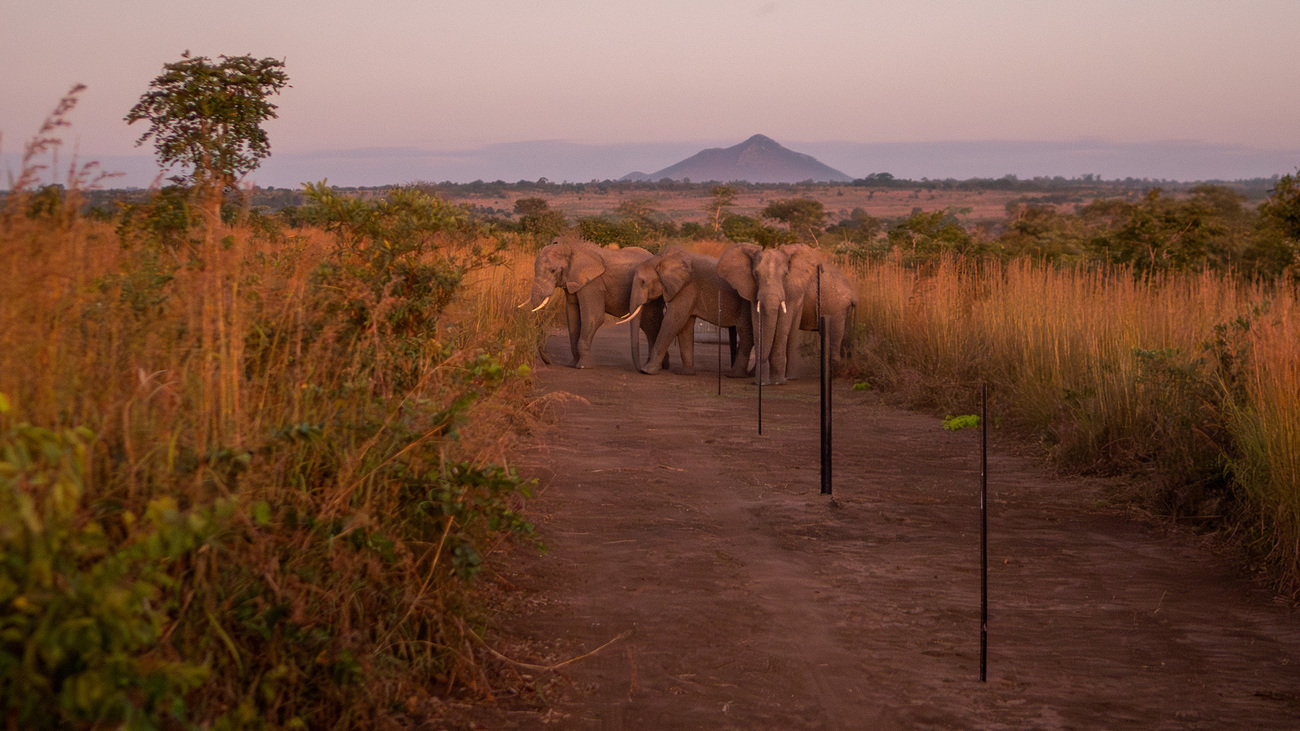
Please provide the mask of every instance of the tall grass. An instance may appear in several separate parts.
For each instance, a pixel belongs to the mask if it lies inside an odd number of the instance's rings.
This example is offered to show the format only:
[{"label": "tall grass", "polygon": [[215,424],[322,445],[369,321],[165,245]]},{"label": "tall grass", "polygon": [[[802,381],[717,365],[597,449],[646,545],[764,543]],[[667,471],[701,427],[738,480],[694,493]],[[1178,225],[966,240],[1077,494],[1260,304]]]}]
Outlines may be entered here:
[{"label": "tall grass", "polygon": [[905,393],[914,403],[950,410],[970,410],[979,382],[992,384],[1000,415],[1038,437],[1061,465],[1079,470],[1137,472],[1154,478],[1139,499],[1158,511],[1235,530],[1268,559],[1283,590],[1300,589],[1300,341],[1295,330],[1300,308],[1294,289],[1251,284],[1217,273],[1136,276],[1127,268],[1055,267],[1023,259],[1004,262],[946,257],[917,269],[896,260],[853,268],[860,294],[857,368],[865,378]]},{"label": "tall grass", "polygon": [[433,234],[419,246],[395,254],[369,235],[347,239],[312,227],[289,232],[251,224],[194,229],[177,242],[134,229],[36,209],[21,189],[10,195],[0,226],[0,627],[0,702],[9,721],[25,728],[180,725],[235,727],[373,727],[428,713],[427,698],[448,693],[490,693],[490,662],[481,658],[482,619],[472,601],[473,579],[500,541],[532,532],[517,506],[528,487],[501,464],[541,332],[533,318],[515,309],[526,253],[493,265],[480,253],[496,244],[467,228]]}]

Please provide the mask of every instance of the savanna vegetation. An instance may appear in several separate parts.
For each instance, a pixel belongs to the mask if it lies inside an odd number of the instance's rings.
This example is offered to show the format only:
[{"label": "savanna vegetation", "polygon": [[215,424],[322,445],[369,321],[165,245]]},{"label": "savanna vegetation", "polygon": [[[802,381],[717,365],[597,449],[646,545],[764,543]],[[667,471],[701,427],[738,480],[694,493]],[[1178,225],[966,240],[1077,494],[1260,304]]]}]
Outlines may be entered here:
[{"label": "savanna vegetation", "polygon": [[0,213],[0,359],[0,703],[9,728],[370,728],[396,724],[404,715],[437,716],[434,699],[465,692],[481,698],[500,678],[483,649],[485,614],[472,597],[478,576],[504,540],[534,541],[531,525],[518,508],[530,486],[507,467],[507,448],[522,409],[540,328],[512,305],[520,286],[512,272],[531,267],[531,256],[471,219],[463,208],[411,189],[364,201],[339,197],[324,185],[308,187],[297,227],[226,206],[225,216],[208,217],[201,183],[229,184],[220,174],[164,189],[105,218],[79,215],[79,184],[94,168],[77,169],[62,190],[29,186],[76,100],[73,94],[28,147],[23,168]]},{"label": "savanna vegetation", "polygon": [[[529,400],[529,368],[544,332],[536,319],[516,308],[536,249],[558,234],[654,249],[677,243],[717,254],[731,241],[810,242],[836,254],[861,288],[851,377],[922,407],[969,412],[978,384],[990,383],[1000,426],[1030,435],[1065,469],[1136,476],[1123,499],[1227,537],[1246,549],[1282,592],[1300,591],[1300,180],[1286,175],[1267,185],[1155,185],[1148,181],[982,181],[1016,196],[996,219],[973,220],[960,205],[923,209],[920,190],[979,190],[954,181],[901,181],[882,173],[853,184],[876,192],[915,191],[917,204],[906,215],[872,215],[870,203],[844,210],[833,187],[744,184],[628,183],[616,206],[574,217],[553,203],[570,183],[422,184],[346,193],[323,182],[297,190],[239,191],[235,182],[270,151],[258,124],[275,115],[267,99],[288,81],[274,60],[191,58],[166,69],[129,117],[148,122],[161,161],[184,169],[166,188],[109,195],[95,165],[72,166],[61,185],[38,186],[42,165],[77,98],[74,88],[30,145],[0,212],[0,587],[0,701],[11,726],[25,728],[349,728],[383,726],[437,713],[439,698],[464,693],[483,697],[513,668],[492,653],[480,578],[503,544],[536,541],[522,503],[530,487],[505,465]],[[478,190],[511,199],[509,207],[452,202]],[[688,219],[664,209],[677,193],[698,200]],[[219,133],[199,123],[214,111],[235,124]]]}]

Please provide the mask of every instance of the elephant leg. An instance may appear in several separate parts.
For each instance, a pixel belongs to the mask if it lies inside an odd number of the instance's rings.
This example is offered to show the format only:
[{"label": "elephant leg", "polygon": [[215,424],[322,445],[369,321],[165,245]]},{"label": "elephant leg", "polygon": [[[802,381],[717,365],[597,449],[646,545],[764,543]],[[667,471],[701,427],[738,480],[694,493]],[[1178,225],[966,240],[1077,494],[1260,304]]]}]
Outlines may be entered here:
[{"label": "elephant leg", "polygon": [[731,369],[726,375],[731,378],[744,378],[750,376],[749,362],[754,345],[753,331],[748,322],[743,322],[738,326],[730,328],[735,338],[732,347],[733,356]]},{"label": "elephant leg", "polygon": [[575,368],[587,368],[592,366],[590,354],[592,340],[596,332],[603,323],[605,313],[603,295],[597,287],[587,286],[579,290],[577,297],[579,304],[580,323],[581,329],[576,348]]},{"label": "elephant leg", "polygon": [[679,352],[685,365],[688,350],[682,347],[679,335],[688,324],[694,321],[688,308],[679,301],[675,307],[673,303],[665,303],[657,336],[652,342],[652,347],[647,362],[641,369],[643,373],[654,374],[668,367],[668,349],[675,338],[679,342]]},{"label": "elephant leg", "polygon": [[680,374],[685,375],[694,375],[693,356],[694,333],[696,318],[693,316],[688,319],[686,326],[679,331],[677,338],[679,353],[682,363]]},{"label": "elephant leg", "polygon": [[834,352],[841,358],[848,358],[852,356],[854,343],[854,333],[856,329],[856,306],[850,304],[840,319],[841,325],[840,341]]},{"label": "elephant leg", "polygon": [[829,329],[828,344],[828,356],[831,361],[833,372],[842,360],[842,348],[845,343],[847,320],[847,312],[836,317],[828,318]]},{"label": "elephant leg", "polygon": [[[669,339],[671,342],[672,331],[670,327],[666,322],[668,314],[667,311],[667,303],[660,299],[658,313],[659,311],[658,328],[656,331],[656,342],[659,336],[666,328],[669,332]],[[668,343],[665,343],[662,359],[660,363],[661,368],[665,369],[669,368],[670,362],[670,357],[668,349]]]},{"label": "elephant leg", "polygon": [[576,365],[579,359],[579,350],[578,346],[581,333],[581,327],[579,301],[577,296],[566,292],[566,321],[570,342],[571,362]]},{"label": "elephant leg", "polygon": [[646,363],[637,365],[643,373],[654,374],[667,367],[669,363],[668,348],[672,338],[672,333],[667,334],[667,340],[661,344],[659,337],[670,329],[664,325],[667,315],[660,299],[644,305],[641,317],[642,329],[645,334],[651,350]]},{"label": "elephant leg", "polygon": [[790,307],[788,311],[778,318],[777,332],[774,340],[771,360],[770,383],[774,385],[784,385],[788,380],[788,373],[797,344],[798,325],[796,317],[792,317],[795,308]]},{"label": "elephant leg", "polygon": [[787,342],[784,365],[783,369],[786,380],[797,380],[796,365],[799,361],[798,354],[798,348],[801,338],[801,331],[797,323],[792,325]]},{"label": "elephant leg", "polygon": [[743,378],[752,374],[749,367],[750,360],[754,349],[754,333],[750,309],[743,300],[738,308],[736,324],[729,328],[735,339],[732,351],[733,357],[730,369],[727,374],[730,378]]},{"label": "elephant leg", "polygon": [[754,323],[755,349],[756,364],[755,369],[756,381],[769,386],[772,382],[772,364],[774,345],[779,345],[781,341],[777,337],[777,319],[773,311],[773,305],[763,306],[757,305],[751,308],[751,316]]}]

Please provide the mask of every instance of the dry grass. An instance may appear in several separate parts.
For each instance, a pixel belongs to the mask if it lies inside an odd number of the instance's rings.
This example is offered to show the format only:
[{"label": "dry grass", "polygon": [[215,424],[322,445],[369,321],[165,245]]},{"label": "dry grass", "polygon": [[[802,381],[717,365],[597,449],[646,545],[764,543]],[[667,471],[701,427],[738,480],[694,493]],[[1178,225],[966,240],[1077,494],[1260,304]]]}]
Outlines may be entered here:
[{"label": "dry grass", "polygon": [[1295,330],[1300,304],[1293,289],[1253,285],[1216,273],[1136,277],[1126,269],[1049,267],[1023,260],[1004,263],[945,258],[918,270],[893,262],[851,268],[860,285],[858,372],[869,381],[904,392],[912,402],[952,413],[971,413],[980,382],[991,383],[999,415],[1040,438],[1060,465],[1091,471],[1134,471],[1152,476],[1154,488],[1142,498],[1150,507],[1185,519],[1225,526],[1248,541],[1273,567],[1280,586],[1290,592],[1300,586],[1300,387],[1300,341]]},{"label": "dry grass", "polygon": [[[22,196],[13,196],[0,228],[0,392],[0,448],[16,449],[39,428],[89,427],[92,436],[74,509],[50,551],[73,551],[106,535],[110,552],[50,580],[74,585],[108,559],[125,561],[133,575],[155,577],[156,601],[130,609],[145,621],[131,668],[180,663],[164,683],[196,724],[254,718],[270,723],[345,728],[391,723],[431,694],[491,692],[488,671],[498,665],[464,630],[478,623],[467,578],[510,533],[529,531],[516,509],[517,479],[493,466],[505,461],[528,388],[526,373],[541,334],[535,319],[515,309],[531,254],[509,255],[506,265],[474,271],[428,329],[404,330],[393,323],[406,302],[392,285],[376,290],[367,259],[342,250],[335,237],[313,228],[271,238],[248,227],[218,227],[175,249],[142,239],[120,240],[112,225],[70,215],[27,217]],[[123,618],[83,617],[55,592],[33,612],[57,628],[62,611],[111,633]],[[41,504],[54,498],[39,486],[38,466],[0,474],[0,485]],[[177,543],[156,559],[143,559],[129,547],[158,541],[168,515],[177,516]],[[98,672],[139,703],[132,677],[91,661],[81,677]],[[59,706],[63,722],[97,712],[80,696]],[[424,255],[431,260],[479,242],[446,238]],[[36,632],[25,640],[45,647],[65,636]],[[24,572],[30,597],[44,579]],[[36,531],[23,540],[54,541],[54,533]],[[60,652],[91,653],[79,640]]]}]

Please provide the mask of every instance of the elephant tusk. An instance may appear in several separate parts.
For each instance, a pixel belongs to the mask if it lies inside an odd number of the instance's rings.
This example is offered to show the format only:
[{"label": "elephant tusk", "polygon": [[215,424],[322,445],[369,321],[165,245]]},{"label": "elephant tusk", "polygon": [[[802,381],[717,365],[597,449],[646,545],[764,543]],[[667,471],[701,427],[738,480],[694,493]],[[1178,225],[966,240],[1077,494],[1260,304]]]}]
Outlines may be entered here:
[{"label": "elephant tusk", "polygon": [[622,324],[630,320],[638,314],[642,310],[643,305],[639,305],[636,309],[623,318],[615,322],[615,324]]},{"label": "elephant tusk", "polygon": [[530,311],[535,312],[545,307],[549,302],[552,296],[547,296],[539,305]]},{"label": "elephant tusk", "polygon": [[781,301],[781,310],[783,314],[787,314],[787,310],[785,301]]},{"label": "elephant tusk", "polygon": [[517,308],[522,308],[529,304],[530,300],[526,299],[517,306]]},{"label": "elephant tusk", "polygon": [[761,314],[762,310],[761,302],[762,301],[758,302],[756,307],[759,314]]}]

